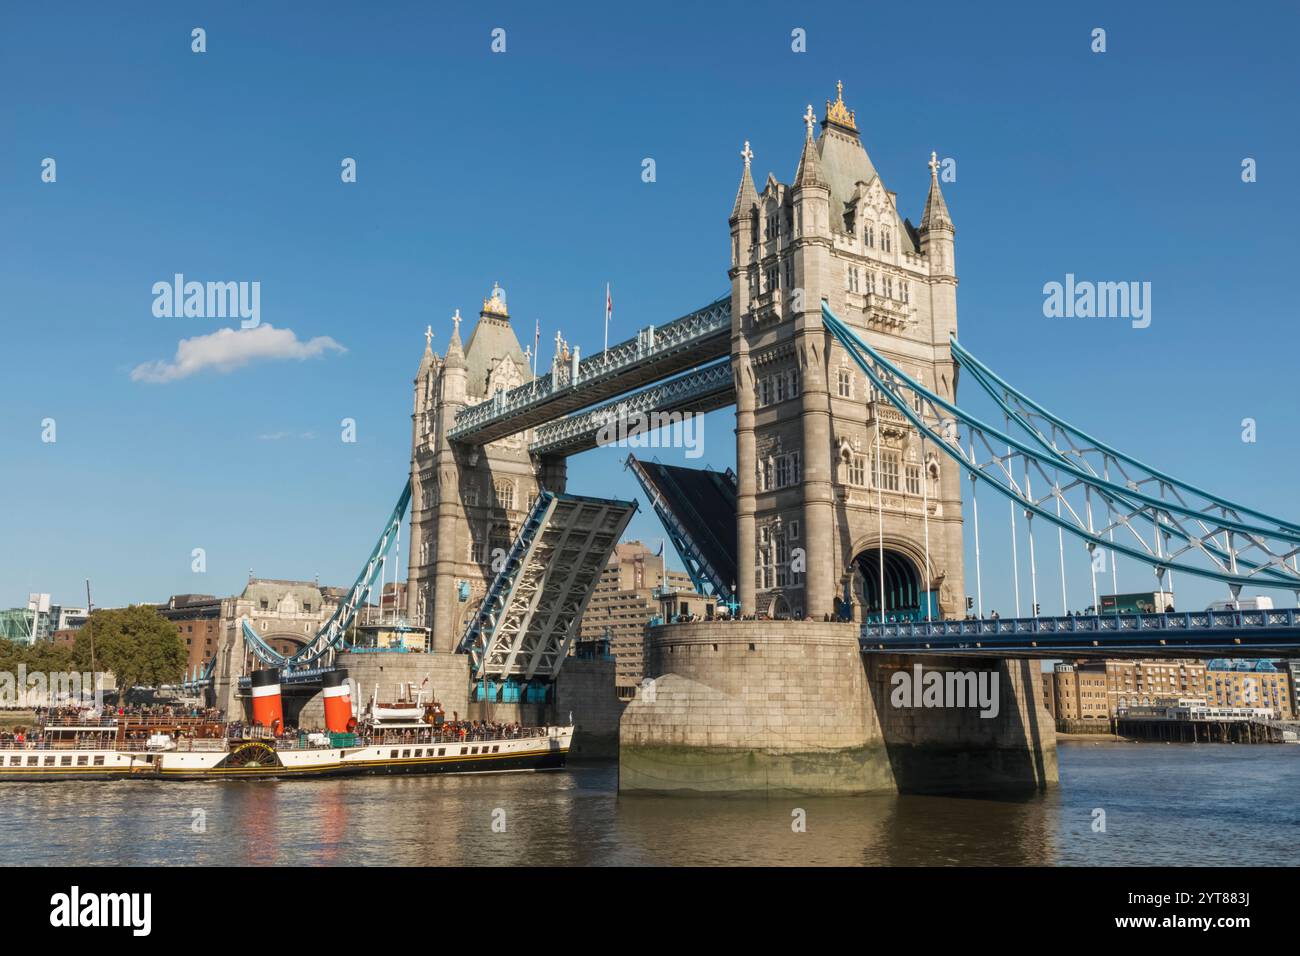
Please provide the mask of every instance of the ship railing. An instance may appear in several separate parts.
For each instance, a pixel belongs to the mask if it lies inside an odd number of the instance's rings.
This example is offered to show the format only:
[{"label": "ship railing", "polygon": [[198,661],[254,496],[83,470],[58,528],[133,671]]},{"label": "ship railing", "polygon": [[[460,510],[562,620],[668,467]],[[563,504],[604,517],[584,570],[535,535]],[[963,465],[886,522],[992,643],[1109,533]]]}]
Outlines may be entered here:
[{"label": "ship railing", "polygon": [[463,737],[458,733],[438,733],[430,734],[421,732],[407,737],[398,733],[364,735],[358,735],[358,745],[371,746],[396,746],[442,744],[463,744],[526,739],[550,736],[550,730],[545,727],[526,727],[507,731],[483,732],[468,731]]},{"label": "ship railing", "polygon": [[188,715],[170,717],[160,716],[136,716],[127,715],[107,715],[97,718],[60,716],[33,722],[35,726],[51,729],[110,729],[122,725],[143,729],[153,728],[182,727],[220,723],[220,718]]}]

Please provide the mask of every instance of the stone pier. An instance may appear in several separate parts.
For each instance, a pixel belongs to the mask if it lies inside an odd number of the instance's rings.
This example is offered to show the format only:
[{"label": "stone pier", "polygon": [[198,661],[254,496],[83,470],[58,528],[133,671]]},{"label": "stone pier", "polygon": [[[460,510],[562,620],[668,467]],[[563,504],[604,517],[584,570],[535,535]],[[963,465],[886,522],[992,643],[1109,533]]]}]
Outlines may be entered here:
[{"label": "stone pier", "polygon": [[[1038,791],[1058,782],[1053,722],[1036,692],[1036,661],[860,655],[857,625],[784,621],[746,621],[666,625],[651,629],[647,641],[647,681],[624,711],[620,727],[620,791],[720,795],[724,794],[1005,793]],[[894,706],[894,675],[902,670],[909,676],[918,661],[925,670],[998,672],[997,716],[981,717],[978,707]]]}]

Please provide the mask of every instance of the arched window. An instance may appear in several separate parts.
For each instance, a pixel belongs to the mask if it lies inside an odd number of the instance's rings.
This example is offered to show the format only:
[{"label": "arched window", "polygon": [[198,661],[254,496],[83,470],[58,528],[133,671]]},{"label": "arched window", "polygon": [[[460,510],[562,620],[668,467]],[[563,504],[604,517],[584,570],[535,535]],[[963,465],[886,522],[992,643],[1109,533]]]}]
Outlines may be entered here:
[{"label": "arched window", "polygon": [[506,480],[500,480],[494,483],[495,499],[498,508],[506,510],[514,510],[515,490],[513,482]]},{"label": "arched window", "polygon": [[863,239],[866,246],[870,247],[874,247],[874,225],[869,221],[864,224],[864,230]]}]

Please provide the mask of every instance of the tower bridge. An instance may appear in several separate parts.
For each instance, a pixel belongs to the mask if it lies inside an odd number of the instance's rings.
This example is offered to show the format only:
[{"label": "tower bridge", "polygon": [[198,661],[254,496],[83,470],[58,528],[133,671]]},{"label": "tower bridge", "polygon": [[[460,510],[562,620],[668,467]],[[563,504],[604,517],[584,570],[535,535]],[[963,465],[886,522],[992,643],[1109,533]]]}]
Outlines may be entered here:
[{"label": "tower bridge", "polygon": [[[870,158],[840,88],[819,122],[809,105],[792,180],[754,179],[749,142],[729,219],[731,293],[584,358],[558,335],[550,367],[536,375],[536,356],[520,347],[503,289],[494,286],[466,343],[457,309],[446,352],[434,353],[430,328],[414,382],[411,468],[397,505],[339,613],[297,655],[280,656],[246,623],[243,653],[307,682],[332,666],[357,611],[400,561],[403,517],[410,506],[404,619],[429,631],[435,654],[462,653],[486,693],[507,682],[556,681],[594,584],[635,505],[567,494],[567,458],[600,445],[609,429],[647,416],[735,408],[735,470],[723,476],[628,460],[697,585],[742,619],[651,629],[647,669],[656,691],[638,695],[622,717],[623,786],[628,789],[857,791],[884,788],[1039,787],[1055,782],[1054,751],[1030,659],[1069,656],[1258,656],[1300,649],[1300,620],[1295,611],[1071,616],[1066,565],[1087,556],[1092,610],[1098,608],[1099,576],[1117,590],[1119,560],[1153,574],[1157,592],[1172,592],[1175,573],[1219,581],[1235,601],[1245,585],[1300,592],[1300,525],[1200,489],[1097,440],[1019,392],[958,340],[955,232],[932,153],[920,219],[914,225]],[[947,668],[995,666],[1004,678],[1004,716],[993,727],[954,714],[901,717],[882,704],[889,675],[916,659]],[[1008,507],[1016,614],[985,616],[982,561],[991,540],[980,522],[980,492]],[[1040,615],[1042,526],[1056,537],[1061,614]],[[969,619],[964,544],[974,542],[974,619]],[[973,386],[972,402],[957,403],[958,375]],[[680,722],[682,714],[711,725],[707,736]],[[1027,582],[1031,614],[1019,606]]]}]

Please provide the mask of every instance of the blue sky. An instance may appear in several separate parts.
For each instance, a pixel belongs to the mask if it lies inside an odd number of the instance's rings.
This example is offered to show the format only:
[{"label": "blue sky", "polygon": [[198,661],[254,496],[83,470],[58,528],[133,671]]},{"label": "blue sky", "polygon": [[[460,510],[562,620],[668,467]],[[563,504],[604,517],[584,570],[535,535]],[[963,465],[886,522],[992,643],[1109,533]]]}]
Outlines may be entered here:
[{"label": "blue sky", "polygon": [[[967,346],[1049,408],[1180,476],[1296,519],[1295,279],[1297,247],[1295,5],[1262,3],[1240,11],[1195,4],[922,5],[506,5],[85,3],[5,10],[0,16],[0,330],[3,341],[0,605],[20,604],[29,590],[79,604],[90,576],[98,605],[164,599],[172,592],[236,593],[250,568],[262,576],[350,583],[402,484],[409,462],[411,384],[429,323],[445,348],[453,308],[472,316],[495,279],[505,286],[523,342],[539,317],[547,344],[558,328],[587,354],[601,344],[605,282],[613,283],[615,340],[703,304],[727,290],[727,222],[748,138],[757,175],[793,176],[808,101],[819,113],[841,79],[870,155],[907,216],[920,220],[930,149],[957,159],[957,180],[944,188],[957,229],[960,337]],[[340,345],[313,358],[268,360],[157,384],[131,379],[137,365],[173,358],[181,339],[213,333],[229,320],[154,317],[150,287],[179,271],[194,279],[260,281],[262,323]],[[1042,285],[1065,276],[1152,282],[1152,323],[1043,317]],[[638,493],[615,448],[572,460],[570,491],[631,497]],[[705,461],[722,469],[735,460],[728,413],[709,417]],[[1010,608],[1005,559],[986,544],[986,606]],[[646,507],[630,531],[646,540],[663,535]],[[340,183],[341,158],[357,159],[358,183]],[[208,53],[190,52],[192,27],[206,28]],[[1107,53],[1089,51],[1092,28],[1107,29]],[[1258,161],[1258,183],[1241,183],[1242,158]],[[357,420],[357,443],[339,441],[341,419]],[[1258,420],[1257,443],[1240,441],[1242,418]],[[490,30],[506,29],[506,53],[490,53]],[[57,159],[57,183],[40,182],[43,158]],[[194,547],[207,550],[207,574],[189,570]],[[790,52],[793,28],[806,29],[808,53]],[[641,182],[642,158],[655,158],[657,182]],[[57,442],[40,441],[44,418],[56,420]],[[1221,595],[1199,584],[1185,605]]]}]

